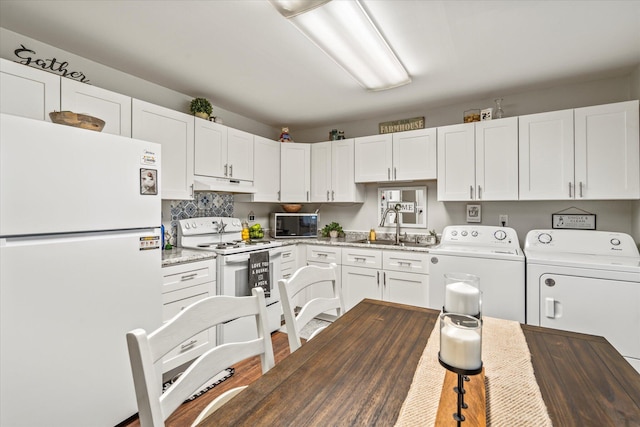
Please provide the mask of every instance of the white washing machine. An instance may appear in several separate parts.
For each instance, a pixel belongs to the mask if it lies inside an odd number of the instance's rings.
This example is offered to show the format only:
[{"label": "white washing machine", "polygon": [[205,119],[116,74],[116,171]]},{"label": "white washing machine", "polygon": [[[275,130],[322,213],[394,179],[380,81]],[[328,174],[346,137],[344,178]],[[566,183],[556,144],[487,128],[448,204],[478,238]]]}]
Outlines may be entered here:
[{"label": "white washing machine", "polygon": [[512,228],[504,227],[459,225],[446,227],[443,232],[440,245],[430,249],[429,307],[438,310],[442,309],[444,302],[444,274],[455,272],[473,274],[480,277],[480,288],[482,292],[482,314],[486,316],[525,322],[525,259],[516,232]]},{"label": "white washing machine", "polygon": [[581,230],[532,230],[526,235],[525,250],[527,269],[527,324],[603,336],[640,372],[640,256],[634,240],[627,234],[614,232]]}]

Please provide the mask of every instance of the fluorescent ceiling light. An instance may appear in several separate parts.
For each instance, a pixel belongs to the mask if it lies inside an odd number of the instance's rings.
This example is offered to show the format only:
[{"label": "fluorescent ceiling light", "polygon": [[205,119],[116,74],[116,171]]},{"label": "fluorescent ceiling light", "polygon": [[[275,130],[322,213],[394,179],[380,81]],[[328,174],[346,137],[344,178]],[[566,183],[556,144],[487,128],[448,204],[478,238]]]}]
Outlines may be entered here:
[{"label": "fluorescent ceiling light", "polygon": [[277,10],[340,66],[350,74],[364,87],[371,90],[384,90],[408,84],[412,81],[407,72],[388,44],[367,14],[358,0],[269,0]]}]

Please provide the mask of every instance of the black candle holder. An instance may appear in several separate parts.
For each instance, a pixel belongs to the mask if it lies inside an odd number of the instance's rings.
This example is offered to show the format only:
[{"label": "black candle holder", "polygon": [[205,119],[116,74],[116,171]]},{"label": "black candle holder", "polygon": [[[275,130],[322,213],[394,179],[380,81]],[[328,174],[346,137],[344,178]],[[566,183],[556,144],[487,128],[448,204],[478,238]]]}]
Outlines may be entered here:
[{"label": "black candle holder", "polygon": [[462,409],[467,409],[468,405],[464,401],[464,396],[466,392],[464,388],[464,382],[471,380],[467,377],[471,375],[476,375],[482,372],[482,361],[478,369],[463,369],[452,366],[443,361],[438,352],[438,360],[441,365],[448,370],[457,374],[457,386],[453,388],[454,391],[457,395],[457,412],[453,413],[453,417],[457,422],[457,426],[461,427],[461,423],[466,420],[462,413]]}]

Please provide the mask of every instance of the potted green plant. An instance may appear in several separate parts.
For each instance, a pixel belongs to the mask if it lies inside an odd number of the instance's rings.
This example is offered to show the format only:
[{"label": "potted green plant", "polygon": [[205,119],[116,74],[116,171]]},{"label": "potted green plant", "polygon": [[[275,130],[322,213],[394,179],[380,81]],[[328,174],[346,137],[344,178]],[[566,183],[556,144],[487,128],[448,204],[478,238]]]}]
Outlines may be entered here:
[{"label": "potted green plant", "polygon": [[330,237],[335,238],[342,234],[344,234],[343,230],[340,224],[336,222],[332,222],[329,224],[325,225],[325,226],[321,231],[323,237]]},{"label": "potted green plant", "polygon": [[205,119],[209,118],[212,112],[212,106],[210,102],[205,98],[194,98],[190,104],[190,109],[191,113],[198,117]]}]

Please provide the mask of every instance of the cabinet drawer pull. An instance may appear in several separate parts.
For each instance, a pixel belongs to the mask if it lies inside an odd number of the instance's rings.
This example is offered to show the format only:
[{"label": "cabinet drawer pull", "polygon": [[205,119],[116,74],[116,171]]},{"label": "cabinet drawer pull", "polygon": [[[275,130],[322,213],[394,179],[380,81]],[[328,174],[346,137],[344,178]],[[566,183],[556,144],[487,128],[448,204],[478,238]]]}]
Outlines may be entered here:
[{"label": "cabinet drawer pull", "polygon": [[229,176],[232,177],[233,177],[233,165],[230,165],[229,168]]},{"label": "cabinet drawer pull", "polygon": [[397,178],[397,169],[398,168],[394,167],[394,174],[393,179],[396,180]]},{"label": "cabinet drawer pull", "polygon": [[404,266],[405,265],[409,267],[411,267],[412,263],[410,262],[402,261],[398,261],[398,265],[400,266]]},{"label": "cabinet drawer pull", "polygon": [[293,254],[291,253],[283,253],[282,256],[283,258],[287,258],[291,256]]},{"label": "cabinet drawer pull", "polygon": [[224,175],[225,177],[228,176],[228,164],[225,164],[224,167]]},{"label": "cabinet drawer pull", "polygon": [[327,192],[327,201],[330,201],[330,193],[328,189]]},{"label": "cabinet drawer pull", "polygon": [[478,200],[482,199],[481,191],[481,187],[482,186],[478,185],[477,192],[477,198]]},{"label": "cabinet drawer pull", "polygon": [[470,199],[473,200],[473,187],[471,184],[470,189]]},{"label": "cabinet drawer pull", "polygon": [[334,201],[335,201],[335,191],[332,190],[331,195],[332,193],[331,200]]},{"label": "cabinet drawer pull", "polygon": [[568,183],[569,189],[569,198],[573,197],[572,196],[572,183],[570,182]]},{"label": "cabinet drawer pull", "polygon": [[194,339],[186,343],[181,345],[181,350],[183,350],[189,347],[191,347],[198,342]]},{"label": "cabinet drawer pull", "polygon": [[319,253],[316,255],[320,258],[327,258],[328,256],[328,254],[326,253]]},{"label": "cabinet drawer pull", "polygon": [[391,172],[389,167],[388,169],[388,181],[392,180],[391,179]]},{"label": "cabinet drawer pull", "polygon": [[360,257],[354,257],[354,261],[357,262],[366,262],[366,258]]},{"label": "cabinet drawer pull", "polygon": [[192,273],[190,274],[181,276],[181,281],[185,281],[195,279],[193,278],[197,277],[198,273]]},{"label": "cabinet drawer pull", "polygon": [[291,277],[291,274],[289,273],[285,274],[283,274],[283,278],[285,279],[289,279],[287,278]]},{"label": "cabinet drawer pull", "polygon": [[583,183],[581,182],[579,182],[579,197],[582,198],[583,198]]}]

